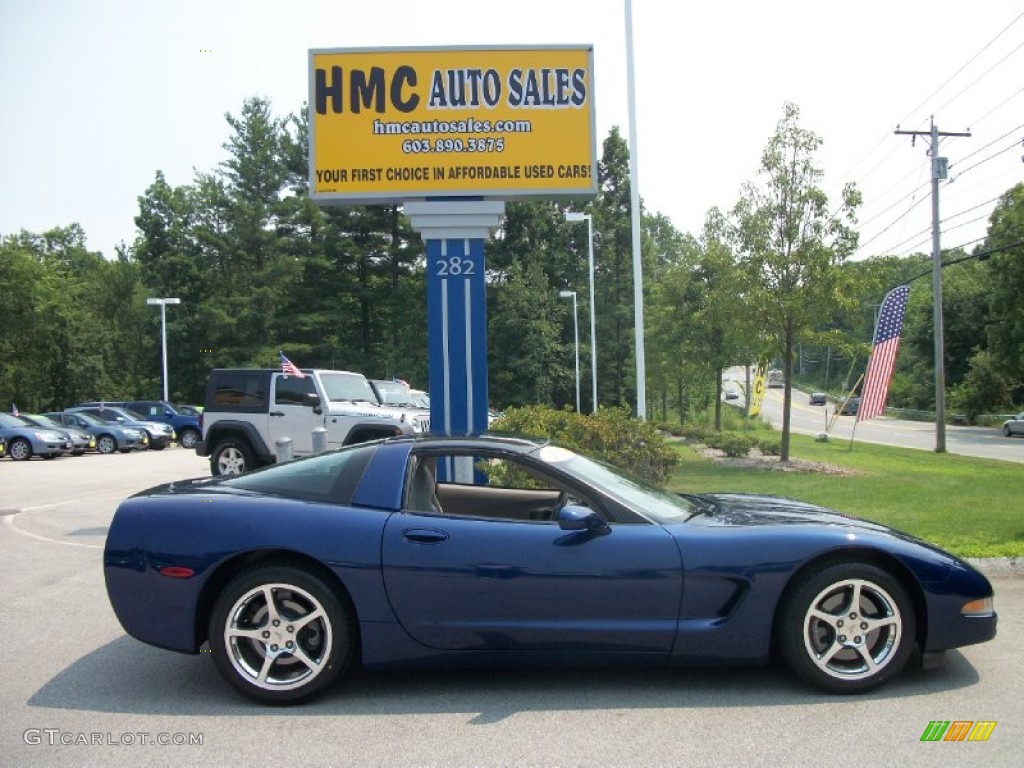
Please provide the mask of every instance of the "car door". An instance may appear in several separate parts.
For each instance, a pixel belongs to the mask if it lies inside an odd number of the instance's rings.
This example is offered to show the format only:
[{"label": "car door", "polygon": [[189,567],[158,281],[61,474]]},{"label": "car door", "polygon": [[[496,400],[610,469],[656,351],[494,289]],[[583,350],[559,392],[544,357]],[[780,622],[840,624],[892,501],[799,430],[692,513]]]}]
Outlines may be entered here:
[{"label": "car door", "polygon": [[464,507],[458,515],[406,509],[389,517],[383,534],[382,557],[385,588],[398,621],[414,639],[429,647],[452,650],[501,650],[670,652],[675,638],[682,586],[681,557],[673,538],[660,526],[652,524],[612,524],[602,533],[563,530],[555,521],[490,516],[492,511],[483,501],[475,513]]},{"label": "car door", "polygon": [[322,417],[316,414],[310,404],[308,396],[316,393],[312,378],[305,376],[301,378],[274,373],[271,385],[271,398],[268,417],[268,431],[271,442],[269,448],[273,449],[278,439],[284,437],[292,438],[294,455],[306,455],[312,453],[312,431],[315,426],[324,426]]}]

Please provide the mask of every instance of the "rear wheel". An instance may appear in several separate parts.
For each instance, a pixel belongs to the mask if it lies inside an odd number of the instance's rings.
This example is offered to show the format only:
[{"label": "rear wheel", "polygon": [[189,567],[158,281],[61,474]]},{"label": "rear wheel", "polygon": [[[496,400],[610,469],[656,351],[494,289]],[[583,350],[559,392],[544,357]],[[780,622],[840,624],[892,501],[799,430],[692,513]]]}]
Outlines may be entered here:
[{"label": "rear wheel", "polygon": [[257,567],[241,573],[227,585],[214,606],[209,627],[209,643],[217,668],[230,684],[245,695],[262,703],[277,704],[297,703],[317,695],[346,671],[352,660],[355,634],[354,616],[347,602],[342,599],[319,577],[302,568],[272,565]]},{"label": "rear wheel", "polygon": [[245,441],[233,438],[229,438],[220,442],[214,450],[211,459],[211,471],[214,476],[221,475],[234,475],[241,474],[255,467],[252,451]]},{"label": "rear wheel", "polygon": [[30,459],[33,453],[31,445],[29,441],[23,438],[16,438],[8,444],[8,454],[14,461],[21,461]]},{"label": "rear wheel", "polygon": [[804,680],[832,693],[860,693],[877,687],[898,674],[908,662],[914,648],[916,619],[913,606],[906,591],[895,578],[881,568],[863,563],[847,563],[823,567],[806,575],[789,590],[779,617],[777,632],[780,652],[791,669]]}]

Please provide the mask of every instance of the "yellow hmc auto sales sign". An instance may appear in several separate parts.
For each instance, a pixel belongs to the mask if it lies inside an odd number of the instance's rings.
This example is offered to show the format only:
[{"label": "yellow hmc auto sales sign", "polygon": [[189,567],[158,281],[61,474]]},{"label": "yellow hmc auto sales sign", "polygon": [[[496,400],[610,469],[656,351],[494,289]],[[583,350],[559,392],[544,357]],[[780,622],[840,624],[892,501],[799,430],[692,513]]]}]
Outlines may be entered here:
[{"label": "yellow hmc auto sales sign", "polygon": [[320,203],[384,203],[434,196],[482,196],[487,198],[577,196],[596,193],[596,167],[592,46],[404,49],[335,49],[310,51],[309,115],[311,196]]}]

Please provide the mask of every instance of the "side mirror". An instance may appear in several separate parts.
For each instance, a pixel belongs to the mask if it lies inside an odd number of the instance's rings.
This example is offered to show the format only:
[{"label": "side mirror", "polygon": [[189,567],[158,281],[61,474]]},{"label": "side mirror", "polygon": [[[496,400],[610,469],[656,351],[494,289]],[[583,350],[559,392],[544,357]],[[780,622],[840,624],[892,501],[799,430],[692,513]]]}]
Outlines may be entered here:
[{"label": "side mirror", "polygon": [[312,409],[314,413],[319,415],[322,412],[320,407],[321,403],[321,400],[319,395],[315,393],[308,393],[306,396],[306,405]]},{"label": "side mirror", "polygon": [[587,507],[568,505],[558,509],[557,520],[560,529],[571,531],[588,531],[596,533],[610,533],[610,526],[594,511]]}]

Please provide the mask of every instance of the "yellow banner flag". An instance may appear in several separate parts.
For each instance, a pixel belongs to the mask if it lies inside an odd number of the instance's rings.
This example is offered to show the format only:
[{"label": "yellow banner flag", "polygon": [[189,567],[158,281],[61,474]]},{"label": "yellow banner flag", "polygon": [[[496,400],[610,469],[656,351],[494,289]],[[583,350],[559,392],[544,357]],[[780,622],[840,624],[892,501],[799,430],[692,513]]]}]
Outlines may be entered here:
[{"label": "yellow banner flag", "polygon": [[765,391],[768,363],[768,359],[761,359],[758,363],[755,374],[750,399],[749,416],[754,417],[759,415]]}]

